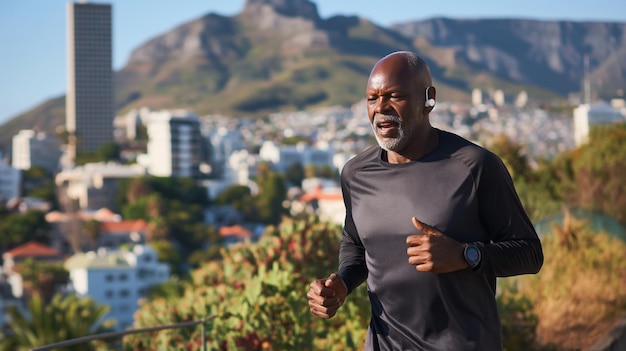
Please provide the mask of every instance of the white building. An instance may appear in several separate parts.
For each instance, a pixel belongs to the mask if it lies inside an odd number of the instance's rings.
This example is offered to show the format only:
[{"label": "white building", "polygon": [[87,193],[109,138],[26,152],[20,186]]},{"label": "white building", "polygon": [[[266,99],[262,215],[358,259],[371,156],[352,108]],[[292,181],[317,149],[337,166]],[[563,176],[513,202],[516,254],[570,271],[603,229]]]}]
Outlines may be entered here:
[{"label": "white building", "polygon": [[503,91],[499,89],[498,89],[493,92],[492,100],[493,99],[495,105],[500,107],[505,105],[505,95]]},{"label": "white building", "polygon": [[303,166],[314,165],[319,167],[326,166],[334,168],[333,158],[334,154],[333,149],[327,146],[324,148],[314,148],[304,143],[300,143],[297,145],[279,146],[272,141],[267,141],[262,144],[259,152],[260,158],[265,161],[271,162],[276,170],[280,172],[284,172],[292,165],[298,163]]},{"label": "white building", "polygon": [[246,150],[235,151],[229,156],[227,166],[224,173],[224,178],[233,184],[246,185],[250,187],[253,194],[257,193],[258,189],[256,188],[256,184],[251,180],[256,177],[257,165],[261,160],[259,155],[251,154]]},{"label": "white building", "polygon": [[58,169],[61,154],[60,145],[56,137],[50,135],[42,132],[37,132],[33,130],[22,130],[12,138],[12,163],[13,167],[23,170],[27,170],[34,166],[40,166],[49,171],[52,172]]},{"label": "white building", "polygon": [[517,96],[515,100],[515,107],[519,108],[523,108],[527,105],[528,101],[528,93],[524,90],[523,89]]},{"label": "white building", "polygon": [[575,145],[578,146],[585,144],[588,140],[589,132],[593,125],[608,124],[620,122],[626,122],[626,117],[606,102],[601,101],[595,104],[582,104],[573,110],[574,123],[574,135]]},{"label": "white building", "polygon": [[20,194],[21,171],[4,162],[0,159],[0,203],[4,203],[19,196]]},{"label": "white building", "polygon": [[238,151],[245,150],[246,144],[243,136],[239,130],[232,130],[225,127],[220,127],[215,130],[207,133],[209,135],[208,139],[211,145],[211,154],[210,158],[212,170],[213,175],[222,176],[229,156]]},{"label": "white building", "polygon": [[471,101],[473,106],[481,105],[483,102],[482,91],[479,89],[476,88],[472,90],[471,97]]},{"label": "white building", "polygon": [[133,325],[133,316],[138,307],[139,300],[145,297],[149,289],[168,280],[170,275],[168,264],[158,262],[156,252],[150,246],[136,245],[132,251],[108,251],[102,248],[97,252],[91,252],[77,254],[69,258],[64,265],[70,273],[70,278],[75,292],[80,296],[88,296],[92,298],[99,304],[109,305],[110,309],[105,319],[115,319],[117,323],[116,327],[118,331]]},{"label": "white building", "polygon": [[177,177],[198,177],[200,173],[200,167],[202,160],[202,139],[200,131],[200,122],[198,116],[192,112],[183,110],[164,110],[151,112],[147,126],[147,130],[149,139],[147,147],[148,159],[148,171],[150,175],[166,177],[172,176]]},{"label": "white building", "polygon": [[64,170],[56,175],[55,182],[58,187],[62,187],[67,198],[77,201],[80,209],[87,209],[114,208],[118,181],[121,179],[132,178],[145,175],[145,170],[141,167],[137,165],[123,165],[111,162],[106,163],[89,163],[82,166],[71,169]]}]

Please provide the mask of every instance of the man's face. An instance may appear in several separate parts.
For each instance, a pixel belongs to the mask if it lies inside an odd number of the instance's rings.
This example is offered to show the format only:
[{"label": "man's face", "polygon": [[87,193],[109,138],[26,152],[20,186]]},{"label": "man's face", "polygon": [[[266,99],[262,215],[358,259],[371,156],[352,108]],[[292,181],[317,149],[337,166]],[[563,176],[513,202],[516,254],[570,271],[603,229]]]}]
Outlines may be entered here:
[{"label": "man's face", "polygon": [[378,144],[387,151],[399,152],[406,148],[410,143],[423,118],[423,111],[424,97],[418,93],[418,87],[409,70],[408,65],[402,57],[389,57],[379,62],[373,69],[368,82],[366,94],[368,115]]}]

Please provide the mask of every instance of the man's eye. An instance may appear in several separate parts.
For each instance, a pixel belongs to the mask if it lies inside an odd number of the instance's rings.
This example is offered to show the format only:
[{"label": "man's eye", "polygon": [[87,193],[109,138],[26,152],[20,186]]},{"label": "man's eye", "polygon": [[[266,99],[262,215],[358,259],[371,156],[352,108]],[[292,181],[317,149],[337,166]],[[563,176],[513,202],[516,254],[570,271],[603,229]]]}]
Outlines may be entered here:
[{"label": "man's eye", "polygon": [[375,96],[368,96],[367,99],[367,101],[376,101],[377,99],[377,97]]}]

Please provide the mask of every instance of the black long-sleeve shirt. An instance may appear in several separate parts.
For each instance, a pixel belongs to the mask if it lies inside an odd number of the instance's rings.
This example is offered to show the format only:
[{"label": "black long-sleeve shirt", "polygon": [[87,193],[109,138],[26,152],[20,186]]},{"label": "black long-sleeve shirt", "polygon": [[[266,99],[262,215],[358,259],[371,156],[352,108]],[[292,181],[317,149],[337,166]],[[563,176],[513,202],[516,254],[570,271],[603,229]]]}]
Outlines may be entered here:
[{"label": "black long-sleeve shirt", "polygon": [[[539,239],[517,196],[510,176],[501,160],[493,153],[451,133],[439,131],[439,143],[435,150],[416,161],[402,164],[390,164],[383,159],[385,152],[376,145],[349,161],[342,171],[342,188],[347,212],[340,252],[339,273],[351,291],[366,280],[372,309],[372,318],[366,342],[366,350],[498,350],[502,348],[501,327],[495,299],[496,278],[538,272],[544,260]],[[410,220],[413,216],[460,242],[481,242],[482,261],[477,269],[441,274],[419,272],[408,263],[406,237],[417,232]]]}]

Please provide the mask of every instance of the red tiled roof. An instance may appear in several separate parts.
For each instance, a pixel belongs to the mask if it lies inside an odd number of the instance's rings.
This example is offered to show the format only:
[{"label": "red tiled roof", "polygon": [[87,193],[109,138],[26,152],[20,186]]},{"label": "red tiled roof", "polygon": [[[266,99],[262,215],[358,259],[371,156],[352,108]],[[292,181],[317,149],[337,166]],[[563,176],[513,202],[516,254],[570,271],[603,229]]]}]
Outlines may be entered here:
[{"label": "red tiled roof", "polygon": [[68,221],[68,215],[59,211],[52,211],[48,213],[45,216],[46,221],[50,223],[64,222]]},{"label": "red tiled roof", "polygon": [[308,192],[301,196],[300,201],[309,202],[315,200],[331,200],[342,201],[343,199],[341,192],[326,192],[320,187],[316,187],[316,188]]},{"label": "red tiled roof", "polygon": [[224,226],[220,227],[219,231],[219,235],[222,237],[229,237],[234,236],[242,238],[247,237],[251,237],[253,233],[249,230],[239,225],[234,225],[232,226]]},{"label": "red tiled roof", "polygon": [[142,219],[137,220],[126,220],[118,222],[106,222],[100,223],[100,228],[101,232],[114,233],[146,232],[148,225],[146,221]]},{"label": "red tiled roof", "polygon": [[52,223],[63,222],[67,222],[73,219],[81,220],[86,221],[91,219],[96,220],[100,222],[119,222],[120,215],[116,214],[110,210],[106,208],[102,208],[94,212],[86,211],[79,211],[74,214],[69,214],[57,211],[52,211],[46,214],[45,218],[47,222]]},{"label": "red tiled roof", "polygon": [[62,257],[63,255],[60,251],[43,244],[39,243],[35,241],[30,241],[9,251],[4,254],[9,255],[14,258],[35,257],[56,257],[54,256]]}]

